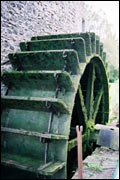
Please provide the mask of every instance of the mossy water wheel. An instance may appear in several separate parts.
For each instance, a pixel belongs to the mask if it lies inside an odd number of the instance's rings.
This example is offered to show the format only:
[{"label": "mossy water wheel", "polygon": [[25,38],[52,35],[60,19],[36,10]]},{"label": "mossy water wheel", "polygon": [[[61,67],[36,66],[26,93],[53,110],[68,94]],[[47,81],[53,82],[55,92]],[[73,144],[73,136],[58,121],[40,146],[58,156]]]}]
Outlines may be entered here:
[{"label": "mossy water wheel", "polygon": [[77,158],[76,151],[77,142],[75,129],[76,125],[83,125],[84,130],[83,135],[83,140],[84,152],[90,137],[90,133],[94,131],[94,125],[97,123],[105,124],[108,120],[109,110],[109,104],[108,83],[105,65],[105,52],[103,52],[103,45],[98,37],[93,33],[76,33],[72,34],[64,34],[34,37],[28,42],[24,42],[20,43],[21,52],[9,54],[9,58],[12,65],[15,70],[10,72],[4,72],[2,75],[2,81],[8,88],[6,95],[2,97],[2,125],[1,129],[2,133],[2,163],[5,172],[8,167],[14,169],[14,174],[10,171],[11,176],[15,178],[19,174],[19,178],[30,179],[37,178],[58,179],[63,179],[70,178],[68,171],[73,170],[74,162]]}]

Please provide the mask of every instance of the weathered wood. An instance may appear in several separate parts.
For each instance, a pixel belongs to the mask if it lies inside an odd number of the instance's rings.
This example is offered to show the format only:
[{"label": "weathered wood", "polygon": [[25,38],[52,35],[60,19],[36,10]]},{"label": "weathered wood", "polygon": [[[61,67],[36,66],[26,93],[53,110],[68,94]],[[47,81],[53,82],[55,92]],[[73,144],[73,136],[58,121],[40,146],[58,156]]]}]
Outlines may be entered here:
[{"label": "weathered wood", "polygon": [[65,49],[63,50],[58,50],[34,51],[24,52],[10,53],[8,56],[12,65],[15,68],[13,69],[26,70],[32,70],[32,71],[37,70],[41,70],[48,71],[46,70],[53,71],[59,70],[63,71],[66,71],[72,74],[80,74],[79,62],[79,58],[77,52],[77,51],[70,49],[69,50]]},{"label": "weathered wood", "polygon": [[94,105],[93,118],[95,121],[97,114],[97,113],[99,109],[100,102],[103,94],[103,88],[101,88],[97,93],[96,97],[95,98]]},{"label": "weathered wood", "polygon": [[103,57],[103,43],[100,42],[100,56]]},{"label": "weathered wood", "polygon": [[68,139],[68,137],[66,136],[54,134],[46,133],[41,133],[30,131],[21,130],[9,128],[3,127],[1,127],[1,132],[4,133],[10,133],[23,135],[28,136],[38,137],[48,139],[58,140],[63,139],[61,140]]},{"label": "weathered wood", "polygon": [[86,32],[87,33],[74,33],[64,34],[50,35],[40,36],[32,37],[31,40],[39,40],[54,39],[69,38],[81,37],[85,40],[86,50],[86,55],[89,56],[91,55],[91,43],[90,34]]},{"label": "weathered wood", "polygon": [[106,58],[106,52],[103,52],[102,57],[102,58],[105,64]]},{"label": "weathered wood", "polygon": [[95,33],[91,32],[88,34],[90,34],[91,42],[92,54],[96,54],[96,37]]},{"label": "weathered wood", "polygon": [[96,35],[96,54],[100,55],[100,37]]},{"label": "weathered wood", "polygon": [[56,162],[52,164],[45,168],[41,171],[39,173],[47,176],[51,176],[56,173],[56,172],[60,170],[65,166],[65,162],[58,162],[60,161]]},{"label": "weathered wood", "polygon": [[32,51],[49,50],[56,50],[69,49],[73,49],[77,51],[79,59],[79,62],[86,62],[86,55],[85,42],[83,38],[67,38],[63,39],[56,39],[44,40],[40,40],[25,42],[21,42],[20,45],[21,51]]},{"label": "weathered wood", "polygon": [[93,96],[94,87],[95,75],[95,71],[94,66],[92,63],[90,66],[88,78],[87,92],[86,95],[86,107],[89,121],[90,120],[92,119],[93,107],[93,98],[94,94]]},{"label": "weathered wood", "polygon": [[[65,38],[59,39],[57,34],[55,39],[51,39],[48,36],[47,40],[36,40],[28,42],[22,42],[20,45],[22,52],[9,54],[9,59],[13,66],[18,71],[12,72],[6,72],[2,74],[3,81],[9,88],[6,95],[2,97],[2,147],[3,161],[6,161],[6,165],[11,167],[23,169],[29,172],[34,172],[38,174],[42,174],[45,178],[58,179],[56,178],[64,179],[71,178],[71,175],[66,173],[67,165],[67,157],[68,159],[68,165],[71,161],[71,168],[70,172],[72,172],[75,159],[73,151],[75,150],[77,145],[76,136],[74,132],[74,128],[77,125],[84,125],[84,135],[82,136],[83,142],[83,151],[85,152],[90,142],[96,141],[98,131],[94,130],[94,125],[97,121],[103,123],[107,122],[108,116],[108,83],[105,72],[104,63],[99,55],[94,56],[96,53],[96,38],[95,33],[81,33],[82,39],[79,32],[79,37],[72,35],[65,35]],[[100,95],[95,94],[103,85],[103,90],[102,101]],[[93,122],[87,121],[92,119],[93,111],[94,113]],[[93,102],[94,94],[96,96],[94,104]],[[96,77],[97,81],[94,81],[94,73]],[[92,57],[85,57],[91,55],[91,49],[92,51]],[[102,114],[104,109],[104,117],[100,115]],[[96,69],[92,69],[94,65]],[[48,147],[44,146],[48,143]],[[71,126],[73,127],[71,131]]]},{"label": "weathered wood", "polygon": [[27,171],[32,172],[43,175],[50,176],[54,175],[54,174],[65,166],[65,162],[58,162],[60,161],[55,162],[51,162],[49,163],[45,166],[43,166],[43,169],[38,168],[40,167],[36,167],[32,166],[34,167],[29,167],[29,163],[28,165],[23,165],[18,162],[14,160],[9,159],[5,160],[7,159],[2,159],[1,162],[2,164],[12,167],[22,170],[26,170]]},{"label": "weathered wood", "polygon": [[[58,71],[22,71],[18,71],[4,72],[1,79],[2,79],[3,83],[7,86],[11,86],[11,88],[16,88],[16,90],[25,88],[27,92],[26,92],[27,94],[30,88],[31,93],[34,88],[37,91],[36,96],[39,96],[40,98],[40,93],[39,95],[40,90],[43,90],[56,91],[56,88],[59,86],[65,89],[65,91],[74,91],[74,85],[72,81],[72,79],[69,73],[60,71],[56,70]],[[25,94],[25,90],[23,94],[24,96]],[[31,95],[32,97],[32,94]]]},{"label": "weathered wood", "polygon": [[[70,112],[67,107],[65,103],[62,101],[56,98],[46,98],[32,97],[28,97],[12,96],[2,96],[1,102],[2,100],[2,105],[7,108],[16,109],[34,110],[41,110],[50,112],[53,109],[55,112],[60,112],[67,113],[69,114]],[[51,108],[52,106],[52,109],[46,106],[46,103],[48,103]]]}]

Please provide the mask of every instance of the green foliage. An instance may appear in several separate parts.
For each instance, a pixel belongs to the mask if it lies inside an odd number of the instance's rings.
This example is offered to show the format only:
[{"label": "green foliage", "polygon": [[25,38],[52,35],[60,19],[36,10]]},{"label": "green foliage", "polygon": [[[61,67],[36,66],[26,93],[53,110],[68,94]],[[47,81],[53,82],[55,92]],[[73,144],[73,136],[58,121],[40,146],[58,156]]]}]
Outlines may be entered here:
[{"label": "green foliage", "polygon": [[100,167],[100,165],[96,163],[97,164],[88,163],[88,168],[91,169],[95,170],[96,171],[102,171],[103,169],[101,165]]},{"label": "green foliage", "polygon": [[[103,42],[104,46],[104,51],[106,51],[107,55],[106,59],[108,63],[108,68],[109,66],[109,62],[116,68],[120,67],[119,66],[119,41],[117,37],[115,35],[112,30],[112,26],[108,21],[105,13],[101,10],[97,12],[91,9],[93,8],[89,6],[86,6],[87,16],[87,20],[89,23],[89,30],[90,32],[94,32],[98,35],[100,36],[100,41]],[[111,75],[114,77],[111,77],[111,81],[114,81],[116,76],[116,72],[113,72],[114,75]]]},{"label": "green foliage", "polygon": [[115,116],[113,116],[113,117],[109,119],[109,122],[105,125],[109,125],[108,126],[112,123],[112,121],[118,118]]},{"label": "green foliage", "polygon": [[111,83],[116,81],[119,77],[119,70],[116,68],[111,64],[110,66],[109,64],[109,82],[111,82]]}]

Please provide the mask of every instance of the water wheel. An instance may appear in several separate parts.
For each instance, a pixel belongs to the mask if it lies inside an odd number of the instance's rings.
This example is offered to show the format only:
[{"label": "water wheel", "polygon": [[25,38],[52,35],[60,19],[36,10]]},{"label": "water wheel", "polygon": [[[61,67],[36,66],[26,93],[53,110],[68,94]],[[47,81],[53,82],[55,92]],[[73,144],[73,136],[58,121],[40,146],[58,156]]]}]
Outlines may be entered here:
[{"label": "water wheel", "polygon": [[91,135],[94,131],[94,125],[97,123],[104,124],[108,121],[109,109],[109,105],[108,82],[106,72],[106,67],[105,58],[106,54],[103,50],[103,45],[100,41],[99,37],[94,34],[96,33],[76,33],[72,34],[64,34],[34,37],[28,42],[21,42],[20,44],[21,52],[13,53],[9,54],[9,59],[15,71],[6,72],[2,73],[2,82],[9,88],[4,96],[2,96],[2,116],[1,120],[2,144],[2,165],[4,168],[3,176],[7,178],[5,174],[9,174],[13,179],[17,178],[24,179],[40,179],[44,178],[51,179],[66,179],[71,177],[70,173],[67,172],[74,170],[74,162],[77,157],[76,150],[77,142],[75,129],[76,125],[83,125],[84,130],[83,135],[83,150],[84,152],[91,139]]}]

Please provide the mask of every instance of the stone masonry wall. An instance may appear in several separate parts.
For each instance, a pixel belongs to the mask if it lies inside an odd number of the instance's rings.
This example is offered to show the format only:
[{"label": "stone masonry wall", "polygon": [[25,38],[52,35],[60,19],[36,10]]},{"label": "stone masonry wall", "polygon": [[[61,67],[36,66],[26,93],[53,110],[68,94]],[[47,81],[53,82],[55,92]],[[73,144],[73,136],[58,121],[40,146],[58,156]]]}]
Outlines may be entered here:
[{"label": "stone masonry wall", "polygon": [[11,70],[12,68],[10,64],[4,64],[4,62],[8,61],[8,55],[11,51],[12,52],[20,51],[19,47],[19,43],[22,41],[28,41],[30,40],[32,36],[44,35],[49,34],[70,33],[77,32],[81,32],[82,30],[82,18],[86,19],[85,18],[84,3],[84,1],[1,1],[1,59],[2,65],[1,67],[2,71]]}]

